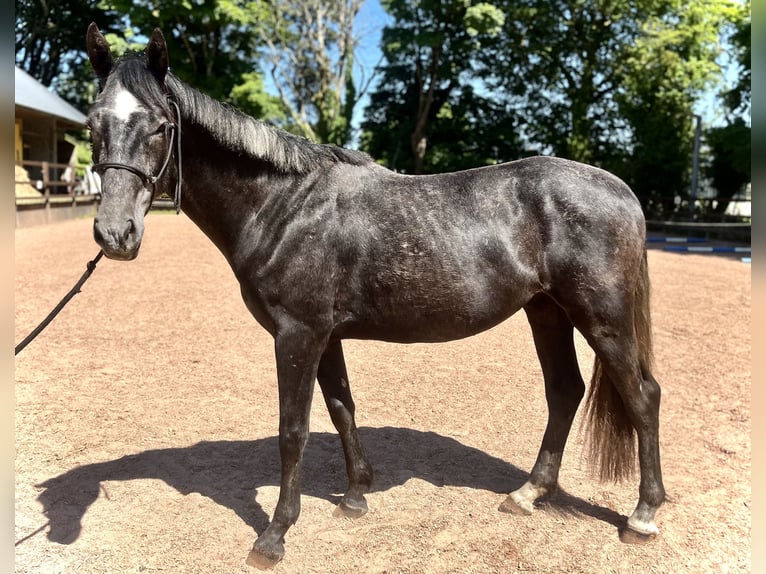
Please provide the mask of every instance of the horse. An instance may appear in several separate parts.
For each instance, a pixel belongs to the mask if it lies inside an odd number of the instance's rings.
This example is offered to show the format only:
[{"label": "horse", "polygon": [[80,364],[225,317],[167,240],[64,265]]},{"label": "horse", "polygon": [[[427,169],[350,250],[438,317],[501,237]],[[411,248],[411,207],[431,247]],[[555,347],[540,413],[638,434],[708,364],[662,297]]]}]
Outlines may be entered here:
[{"label": "horse", "polygon": [[160,28],[154,30],[144,51],[116,58],[94,22],[86,34],[87,52],[100,88],[88,115],[95,170],[102,175],[102,197],[93,224],[94,238],[109,259],[132,260],[140,253],[145,217],[155,197],[167,193],[223,254],[239,283],[246,308],[274,340],[279,406],[280,491],[271,522],[255,541],[246,563],[269,569],[285,556],[284,536],[299,517],[302,455],[309,435],[309,415],[314,385],[317,380],[344,451],[348,485],[335,513],[352,518],[364,515],[374,474],[359,436],[342,344],[345,338],[403,343],[452,341],[487,330],[523,309],[527,315],[543,374],[548,418],[538,455],[526,482],[503,499],[499,511],[531,515],[537,500],[555,493],[565,444],[586,388],[578,367],[573,338],[576,328],[594,351],[594,366],[585,408],[589,434],[587,455],[603,481],[633,477],[637,457],[640,475],[638,504],[618,533],[624,543],[649,542],[659,534],[654,515],[664,500],[659,447],[660,386],[651,373],[653,366],[645,221],[639,201],[623,181],[602,169],[561,158],[539,156],[435,176],[398,174],[378,164],[367,153],[312,142],[266,124],[187,85],[170,72],[167,45]]}]

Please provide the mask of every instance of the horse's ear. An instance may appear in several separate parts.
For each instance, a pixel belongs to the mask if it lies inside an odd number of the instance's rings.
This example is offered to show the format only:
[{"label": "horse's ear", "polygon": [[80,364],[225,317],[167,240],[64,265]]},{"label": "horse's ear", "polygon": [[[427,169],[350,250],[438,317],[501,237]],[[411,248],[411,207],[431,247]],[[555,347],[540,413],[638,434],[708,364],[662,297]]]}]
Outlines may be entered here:
[{"label": "horse's ear", "polygon": [[88,28],[86,36],[87,52],[92,66],[97,76],[103,81],[111,71],[113,60],[109,45],[95,23],[93,21]]},{"label": "horse's ear", "polygon": [[146,50],[147,61],[149,69],[160,82],[164,83],[169,64],[168,51],[164,36],[159,28],[155,28],[147,45]]}]

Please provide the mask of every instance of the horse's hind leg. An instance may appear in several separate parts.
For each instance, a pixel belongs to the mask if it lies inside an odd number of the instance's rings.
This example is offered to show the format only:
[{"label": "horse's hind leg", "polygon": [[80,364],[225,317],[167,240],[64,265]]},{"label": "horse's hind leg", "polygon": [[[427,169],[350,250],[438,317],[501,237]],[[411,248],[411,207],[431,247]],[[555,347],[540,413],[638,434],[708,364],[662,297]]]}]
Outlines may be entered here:
[{"label": "horse's hind leg", "polygon": [[[639,355],[640,350],[633,331],[626,332],[624,324],[612,327],[602,326],[586,335],[597,356],[597,367],[594,371],[594,390],[588,402],[593,434],[592,445],[600,449],[602,478],[617,479],[627,476],[634,456],[632,428],[638,436],[638,456],[640,473],[639,502],[620,534],[621,541],[630,543],[650,541],[659,533],[654,521],[655,513],[664,500],[664,490],[660,468],[659,425],[660,387],[649,371],[649,366]],[[623,441],[628,448],[616,448]],[[621,449],[627,454],[618,454]],[[633,322],[626,322],[631,328]]]},{"label": "horse's hind leg", "polygon": [[533,509],[534,502],[541,497],[552,494],[556,489],[562,456],[576,411],[584,394],[585,387],[578,367],[573,338],[573,326],[563,310],[548,296],[538,295],[524,307],[531,327],[538,356],[542,367],[549,415],[547,425],[537,459],[527,482],[520,488],[510,494],[500,506],[501,511],[529,514]]},{"label": "horse's hind leg", "polygon": [[344,452],[349,483],[348,488],[338,507],[338,514],[350,517],[359,517],[366,513],[368,509],[364,494],[369,491],[373,476],[372,468],[368,461],[362,445],[354,419],[355,408],[350,389],[342,348],[340,341],[332,341],[328,346],[320,360],[317,376],[331,419],[339,434]]}]

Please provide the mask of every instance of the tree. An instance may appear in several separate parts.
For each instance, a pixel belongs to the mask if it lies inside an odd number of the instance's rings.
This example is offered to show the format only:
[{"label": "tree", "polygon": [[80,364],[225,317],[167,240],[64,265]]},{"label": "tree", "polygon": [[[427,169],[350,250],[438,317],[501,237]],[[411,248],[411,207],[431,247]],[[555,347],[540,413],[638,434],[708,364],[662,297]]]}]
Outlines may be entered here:
[{"label": "tree", "polygon": [[292,123],[288,112],[285,108],[280,98],[268,93],[264,85],[264,75],[258,71],[244,73],[240,83],[232,88],[230,95],[230,102],[242,111],[256,118],[273,124],[286,130],[301,133]]},{"label": "tree", "polygon": [[503,6],[508,13],[501,41],[491,51],[485,51],[481,60],[485,70],[494,75],[493,90],[512,104],[522,117],[524,136],[545,152],[605,167],[626,179],[645,203],[665,212],[673,210],[675,196],[688,193],[693,131],[691,127],[694,103],[722,77],[717,59],[721,49],[721,31],[742,8],[735,0],[597,0],[589,3],[578,0],[510,0]]},{"label": "tree", "polygon": [[[173,74],[216,99],[235,104],[248,113],[275,122],[284,128],[323,141],[346,145],[350,139],[352,114],[359,97],[353,78],[353,53],[357,41],[353,33],[354,20],[363,0],[344,0],[336,2],[284,0],[195,0],[192,7],[187,0],[172,0],[158,4],[149,0],[112,0],[109,11],[90,9],[87,0],[53,0],[37,3],[26,0],[17,0],[17,62],[47,84],[55,80],[57,91],[85,112],[95,94],[93,75],[84,52],[84,31],[91,21],[97,21],[117,53],[143,49],[147,34],[158,26],[167,37]],[[267,93],[262,66],[265,62],[279,96]]]},{"label": "tree", "polygon": [[[504,14],[492,4],[467,0],[386,0],[383,5],[396,21],[383,30],[382,51],[385,59],[380,86],[371,97],[371,103],[366,112],[363,140],[365,146],[372,154],[385,160],[393,167],[419,173],[437,167],[427,165],[426,156],[429,145],[429,133],[435,134],[433,123],[454,118],[453,109],[461,107],[459,100],[463,95],[462,108],[469,100],[475,104],[482,102],[487,110],[492,107],[487,99],[458,88],[473,81],[471,64],[475,53],[483,41],[498,33],[504,21]],[[481,113],[471,114],[465,109],[475,122],[480,120]],[[451,162],[441,158],[442,167],[451,166]],[[469,124],[464,124],[462,129],[469,129]]]},{"label": "tree", "polygon": [[252,71],[258,59],[258,48],[251,25],[262,11],[261,2],[250,2],[246,11],[238,8],[239,4],[234,0],[196,0],[191,10],[188,0],[174,0],[158,3],[148,0],[112,0],[112,5],[124,15],[128,23],[123,36],[130,41],[142,39],[156,27],[160,28],[168,39],[169,57],[173,73],[186,82],[216,99],[228,101],[232,88],[239,84],[244,74]]},{"label": "tree", "polygon": [[717,202],[715,213],[720,215],[724,213],[732,197],[742,191],[744,187],[751,179],[751,127],[747,125],[742,117],[735,119],[727,125],[710,129],[706,133],[705,139],[710,148],[710,160],[705,171],[717,193]]},{"label": "tree", "polygon": [[[100,4],[90,0],[48,0],[44,2],[29,0],[15,0],[15,63],[45,86],[53,86],[58,78],[69,70],[81,70],[87,59],[84,54],[85,30],[90,22],[98,21],[105,31],[115,30],[120,19],[114,10],[102,8]],[[80,102],[73,101],[74,106]]]},{"label": "tree", "polygon": [[494,164],[517,158],[523,153],[515,114],[502,103],[496,102],[493,98],[483,97],[470,85],[463,85],[457,89],[450,99],[439,110],[429,125],[428,170],[437,173],[473,168],[478,166]]},{"label": "tree", "polygon": [[751,26],[750,7],[748,3],[740,19],[735,25],[730,44],[734,62],[738,63],[739,71],[738,81],[735,86],[720,95],[728,111],[726,125],[709,129],[705,132],[705,140],[709,147],[709,161],[705,168],[705,172],[716,190],[718,200],[715,212],[720,215],[725,212],[731,198],[742,189],[751,179],[751,128],[749,124],[751,101]]},{"label": "tree", "polygon": [[364,0],[339,0],[332,2],[321,0],[277,0],[264,4],[263,16],[256,30],[259,39],[267,48],[265,58],[270,75],[283,107],[298,132],[313,140],[341,145],[347,144],[351,137],[351,119],[358,97],[353,77],[354,51],[357,40],[354,35],[354,21]]},{"label": "tree", "polygon": [[493,87],[499,95],[514,103],[524,119],[526,137],[545,152],[580,161],[601,164],[611,160],[615,152],[614,139],[622,124],[614,99],[623,77],[627,49],[640,33],[640,22],[647,17],[651,1],[619,0],[599,0],[592,2],[573,0],[515,0],[505,2],[504,8],[508,14],[501,40],[493,49],[484,53],[481,61],[486,71],[494,78]]},{"label": "tree", "polygon": [[628,52],[627,71],[620,100],[620,111],[627,118],[632,131],[631,168],[622,173],[647,207],[650,202],[656,215],[667,216],[676,209],[675,196],[689,196],[693,135],[692,125],[694,104],[706,90],[712,89],[722,76],[719,60],[723,30],[741,15],[741,5],[727,0],[699,0],[695,2],[672,2],[664,12],[651,17],[643,24],[643,32]]},{"label": "tree", "polygon": [[731,115],[740,113],[750,116],[751,96],[751,10],[749,1],[745,6],[740,20],[735,23],[735,29],[730,43],[734,59],[739,68],[739,77],[735,86],[723,94],[724,102]]},{"label": "tree", "polygon": [[248,3],[247,20],[242,19],[243,12],[235,0],[200,0],[195,2],[193,11],[186,0],[174,0],[157,4],[148,0],[114,0],[108,4],[109,10],[99,8],[100,4],[87,0],[48,0],[44,2],[16,0],[16,63],[46,85],[54,85],[58,93],[82,110],[86,110],[94,95],[93,73],[85,55],[85,31],[90,22],[95,21],[103,31],[118,54],[131,50],[143,49],[147,34],[155,27],[161,28],[167,37],[173,72],[188,83],[217,99],[228,100],[232,89],[242,81],[243,76],[257,68],[259,46],[250,27],[263,5],[258,2]]}]

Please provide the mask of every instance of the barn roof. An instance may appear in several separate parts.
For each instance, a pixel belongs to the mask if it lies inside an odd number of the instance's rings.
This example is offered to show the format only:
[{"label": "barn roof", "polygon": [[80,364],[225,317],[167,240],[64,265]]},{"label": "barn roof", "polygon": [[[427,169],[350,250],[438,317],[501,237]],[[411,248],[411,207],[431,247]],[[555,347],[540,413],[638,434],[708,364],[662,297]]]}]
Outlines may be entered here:
[{"label": "barn roof", "polygon": [[43,113],[74,124],[81,127],[85,125],[86,116],[53,92],[49,90],[26,72],[18,67],[15,67],[15,102],[16,106]]}]

